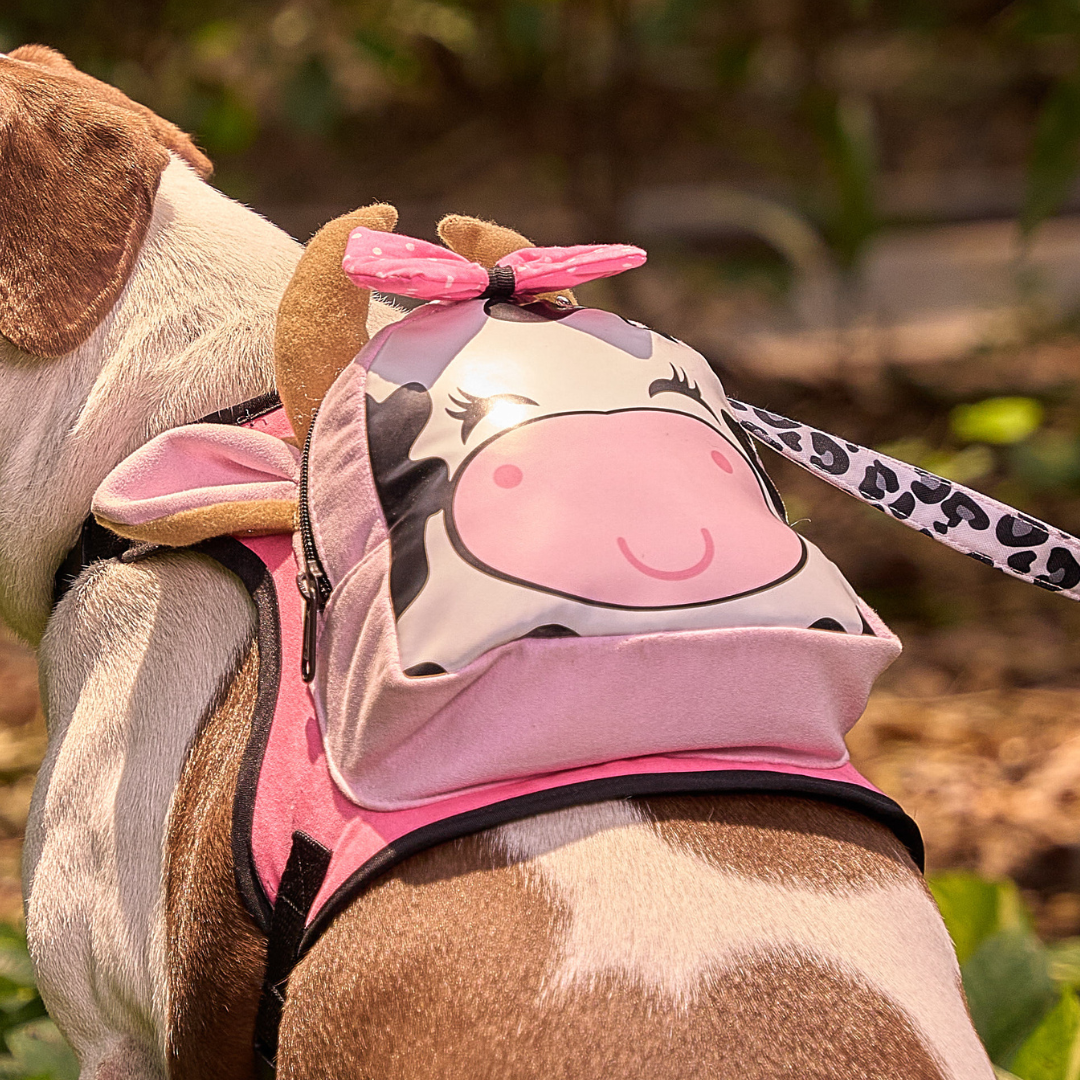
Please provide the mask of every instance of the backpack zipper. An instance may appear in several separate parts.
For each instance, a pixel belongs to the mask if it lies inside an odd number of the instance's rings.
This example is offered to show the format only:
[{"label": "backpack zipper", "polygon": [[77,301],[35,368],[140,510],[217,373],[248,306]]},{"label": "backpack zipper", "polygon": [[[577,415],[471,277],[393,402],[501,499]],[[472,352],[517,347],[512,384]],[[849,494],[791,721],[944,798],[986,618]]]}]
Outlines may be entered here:
[{"label": "backpack zipper", "polygon": [[317,618],[330,596],[332,587],[318,554],[312,530],[309,506],[309,456],[317,409],[307,433],[302,454],[299,483],[298,511],[303,555],[303,566],[297,576],[297,585],[304,602],[303,635],[301,661],[301,675],[304,683],[310,683],[315,675],[317,635]]}]

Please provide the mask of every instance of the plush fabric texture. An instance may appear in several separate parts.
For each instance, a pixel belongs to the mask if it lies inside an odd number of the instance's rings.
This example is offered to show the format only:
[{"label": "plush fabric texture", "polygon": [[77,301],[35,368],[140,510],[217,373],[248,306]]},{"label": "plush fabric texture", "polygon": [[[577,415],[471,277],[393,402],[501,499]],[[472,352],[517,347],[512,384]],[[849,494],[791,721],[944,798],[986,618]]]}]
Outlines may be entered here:
[{"label": "plush fabric texture", "polygon": [[295,528],[299,450],[268,432],[214,424],[197,424],[166,431],[136,451],[109,474],[96,493],[91,507],[99,522],[124,537],[181,547],[214,536],[237,534],[255,535],[291,531]]},{"label": "plush fabric texture", "polygon": [[297,440],[302,447],[314,413],[334,379],[366,343],[369,290],[355,287],[342,271],[342,261],[350,233],[359,226],[389,234],[396,224],[397,211],[387,204],[375,204],[339,217],[326,225],[310,240],[280,303],[275,336],[276,383]]},{"label": "plush fabric texture", "polygon": [[[450,214],[443,217],[437,227],[439,238],[453,251],[486,268],[491,268],[502,258],[519,249],[534,246],[531,241],[518,232],[495,223],[463,215]],[[555,300],[559,297],[573,305],[577,302],[571,290],[563,290],[556,294],[542,295],[544,299]]]},{"label": "plush fabric texture", "polygon": [[126,524],[99,514],[95,516],[99,523],[127,539],[173,547],[186,547],[214,537],[227,536],[254,536],[293,531],[297,526],[297,504],[295,499],[266,499],[234,503],[182,511],[138,524]]},{"label": "plush fabric texture", "polygon": [[[488,269],[450,250],[411,237],[385,234],[361,227],[351,232],[342,266],[348,276],[359,288],[380,289],[399,295],[428,300],[458,301],[482,296],[490,287]],[[533,296],[555,292],[574,284],[610,276],[641,266],[647,258],[643,250],[627,245],[581,245],[572,247],[522,248],[499,259],[494,268],[503,268],[510,277],[506,295]]]},{"label": "plush fabric texture", "polygon": [[48,67],[17,54],[0,57],[0,241],[0,333],[23,351],[42,357],[62,356],[86,340],[116,302],[142,246],[161,175],[170,156],[148,111],[114,100],[118,92],[104,93],[96,80],[77,78],[52,55],[31,50],[29,56],[50,61]]}]

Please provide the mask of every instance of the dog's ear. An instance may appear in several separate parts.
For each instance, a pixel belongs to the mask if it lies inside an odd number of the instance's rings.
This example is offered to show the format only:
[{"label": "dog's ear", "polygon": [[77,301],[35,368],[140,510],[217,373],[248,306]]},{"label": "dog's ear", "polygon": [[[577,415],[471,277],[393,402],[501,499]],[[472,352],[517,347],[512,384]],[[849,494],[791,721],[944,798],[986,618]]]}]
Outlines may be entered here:
[{"label": "dog's ear", "polygon": [[392,233],[397,221],[397,210],[386,204],[375,204],[339,217],[323,226],[309,242],[280,303],[275,334],[275,365],[277,389],[299,445],[304,444],[314,413],[333,381],[368,341],[367,322],[370,292],[353,285],[343,271],[342,262],[350,232],[359,226]]},{"label": "dog's ear", "polygon": [[113,306],[127,280],[145,237],[160,177],[170,157],[139,113],[102,100],[69,78],[37,64],[0,58],[0,333],[21,350],[42,357],[62,356],[86,340]]},{"label": "dog's ear", "polygon": [[78,70],[64,55],[49,47],[34,44],[21,46],[8,54],[10,58],[34,64],[76,84],[100,100],[135,113],[145,121],[158,142],[189,164],[201,178],[208,179],[214,169],[211,162],[195,145],[191,138],[175,125],[161,117],[145,106],[132,100],[120,90]]},{"label": "dog's ear", "polygon": [[[498,260],[513,252],[533,245],[531,241],[516,231],[491,222],[467,216],[451,214],[444,216],[437,226],[437,233],[446,246],[458,254],[488,269],[492,268]],[[545,294],[544,298],[553,299],[558,296],[567,298],[571,303],[575,302],[573,293],[567,290],[557,293]]]}]

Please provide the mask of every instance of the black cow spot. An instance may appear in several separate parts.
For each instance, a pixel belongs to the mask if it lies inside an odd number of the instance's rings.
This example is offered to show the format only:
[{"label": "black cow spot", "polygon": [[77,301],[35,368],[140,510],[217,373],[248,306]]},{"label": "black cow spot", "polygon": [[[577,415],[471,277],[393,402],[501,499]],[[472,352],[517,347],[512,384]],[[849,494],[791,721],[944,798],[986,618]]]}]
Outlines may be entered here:
[{"label": "black cow spot", "polygon": [[367,396],[367,424],[369,448],[376,487],[390,533],[391,555],[390,589],[395,615],[399,616],[421,591],[428,577],[428,566],[424,541],[424,529],[427,518],[447,507],[451,491],[446,463],[442,459],[428,458],[413,462],[407,454],[431,416],[432,404],[428,390],[416,382],[398,387],[382,404]]},{"label": "black cow spot", "polygon": [[935,522],[933,527],[942,533],[958,526],[964,521],[972,530],[980,531],[988,529],[990,524],[990,519],[981,506],[970,497],[962,492],[954,492],[941,505],[941,511],[945,514],[946,522],[944,529],[940,527],[942,523]]},{"label": "black cow spot", "polygon": [[1032,551],[1016,552],[1008,557],[1007,563],[1010,568],[1017,572],[1026,574],[1030,572],[1032,565],[1036,558],[1036,552]]},{"label": "black cow spot", "polygon": [[1008,547],[1036,547],[1048,542],[1050,532],[1038,522],[1021,515],[1010,515],[1002,516],[997,523],[995,534],[999,542]]},{"label": "black cow spot", "polygon": [[855,444],[848,442],[844,445],[846,445],[848,451],[853,454],[858,452],[863,449],[863,448],[857,444]]},{"label": "black cow spot", "polygon": [[814,622],[809,628],[835,632],[839,632],[846,633],[844,626],[838,621],[830,617],[823,617]]},{"label": "black cow spot", "polygon": [[811,456],[810,463],[832,475],[841,475],[847,472],[850,466],[850,459],[847,453],[837,442],[820,432],[814,430],[811,434],[811,441],[813,448],[816,452],[816,456]]},{"label": "black cow spot", "polygon": [[909,492],[904,492],[894,501],[889,505],[889,509],[896,518],[904,520],[910,517],[914,510],[916,505],[914,496]]},{"label": "black cow spot", "polygon": [[866,469],[858,489],[863,496],[872,500],[882,500],[887,493],[892,493],[899,490],[899,482],[896,472],[875,459]]},{"label": "black cow spot", "polygon": [[736,440],[745,452],[755,472],[763,484],[776,511],[782,519],[786,521],[786,510],[779,492],[764,469],[753,441],[744,429],[743,424],[723,410],[720,416]]},{"label": "black cow spot", "polygon": [[1035,579],[1035,583],[1054,591],[1072,589],[1080,582],[1080,564],[1067,549],[1060,547],[1055,547],[1051,551],[1047,561],[1047,574],[1038,575]]},{"label": "black cow spot", "polygon": [[771,427],[777,429],[792,429],[800,427],[802,425],[783,417],[755,407],[753,411],[758,418]]},{"label": "black cow spot", "polygon": [[404,670],[404,674],[409,677],[421,677],[445,674],[446,670],[441,666],[432,662],[422,662]]},{"label": "black cow spot", "polygon": [[781,433],[779,437],[782,442],[795,451],[802,451],[801,435],[796,432],[790,431]]},{"label": "black cow spot", "polygon": [[580,635],[575,631],[561,624],[545,624],[535,628],[521,637],[526,638],[558,638],[579,637]]},{"label": "black cow spot", "polygon": [[922,479],[912,482],[911,491],[919,501],[925,504],[935,504],[943,501],[948,495],[952,489],[951,483],[931,474],[920,473]]},{"label": "black cow spot", "polygon": [[875,632],[866,619],[864,614],[860,610],[859,614],[860,614],[862,634],[865,636],[877,636]]}]

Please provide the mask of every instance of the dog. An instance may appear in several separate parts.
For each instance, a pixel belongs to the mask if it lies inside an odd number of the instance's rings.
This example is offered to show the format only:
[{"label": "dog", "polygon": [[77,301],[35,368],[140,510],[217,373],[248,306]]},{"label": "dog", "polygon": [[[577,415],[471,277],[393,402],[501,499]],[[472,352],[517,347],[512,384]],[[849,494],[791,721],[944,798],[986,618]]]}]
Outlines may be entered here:
[{"label": "dog", "polygon": [[[105,559],[86,568],[54,609],[54,573],[77,538],[96,486],[121,459],[160,432],[267,392],[273,387],[272,342],[278,303],[301,253],[290,237],[206,184],[210,164],[181,131],[41,46],[24,46],[0,59],[0,616],[37,649],[50,739],[31,808],[23,865],[28,937],[43,999],[78,1056],[83,1080],[253,1077],[252,1033],[266,945],[237,897],[230,844],[232,799],[259,673],[252,604],[238,580],[203,556],[182,550],[131,563]],[[406,861],[342,913],[293,973],[282,1025],[277,1073],[283,1078],[657,1078],[992,1078],[966,1010],[955,955],[934,904],[905,850],[882,825],[830,804],[777,796],[713,796],[600,803],[539,816],[442,845]],[[375,299],[366,319],[371,333],[400,314]]]}]

